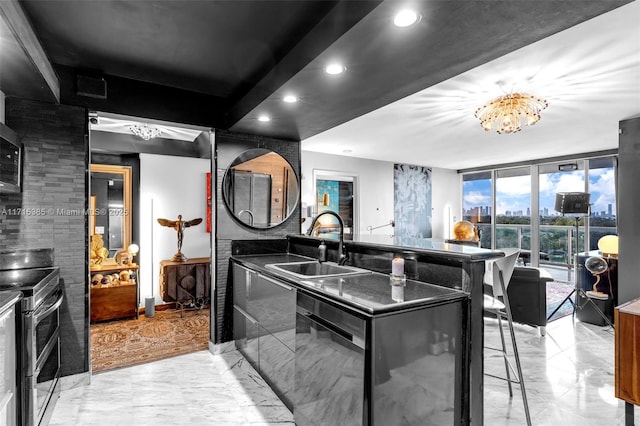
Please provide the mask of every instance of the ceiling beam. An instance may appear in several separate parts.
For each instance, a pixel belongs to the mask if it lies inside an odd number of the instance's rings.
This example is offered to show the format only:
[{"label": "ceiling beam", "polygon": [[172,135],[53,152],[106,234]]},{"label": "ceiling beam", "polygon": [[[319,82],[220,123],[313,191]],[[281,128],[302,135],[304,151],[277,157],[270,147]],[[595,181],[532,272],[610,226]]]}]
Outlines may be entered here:
[{"label": "ceiling beam", "polygon": [[231,127],[276,91],[294,76],[380,4],[381,0],[365,1],[339,1],[333,9],[297,44],[253,88],[236,100],[232,100],[226,120],[227,128]]},{"label": "ceiling beam", "polygon": [[[208,127],[220,127],[224,125],[224,103],[222,98],[178,88],[104,74],[93,74],[89,71],[56,64],[56,71],[60,77],[61,89],[61,102],[68,105],[72,105],[103,112],[181,124]],[[78,94],[76,81],[79,76],[94,76],[104,79],[106,87],[106,95],[104,99]]]},{"label": "ceiling beam", "polygon": [[60,87],[59,82],[54,70],[31,25],[18,0],[2,0],[0,3],[0,17],[11,31],[13,36],[35,68],[36,72],[40,74],[54,98],[56,102],[60,102]]}]

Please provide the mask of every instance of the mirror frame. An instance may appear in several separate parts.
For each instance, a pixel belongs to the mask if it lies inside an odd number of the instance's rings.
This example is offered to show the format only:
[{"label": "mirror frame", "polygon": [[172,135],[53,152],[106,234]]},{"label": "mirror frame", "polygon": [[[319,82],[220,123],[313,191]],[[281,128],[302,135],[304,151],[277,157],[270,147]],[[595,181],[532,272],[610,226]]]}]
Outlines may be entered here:
[{"label": "mirror frame", "polygon": [[[132,190],[131,167],[125,166],[98,164],[90,164],[90,181],[92,178],[91,173],[95,172],[100,173],[119,174],[123,176],[123,208],[125,212],[124,217],[122,235],[123,246],[120,250],[127,250],[131,242],[132,210],[131,212],[132,200]],[[89,221],[90,225],[89,236],[94,235],[95,229],[95,200],[90,191],[89,195],[90,199],[90,216]]]},{"label": "mirror frame", "polygon": [[[294,214],[300,203],[301,186],[297,172],[289,160],[279,153],[271,149],[255,147],[247,149],[241,152],[231,161],[222,178],[221,187],[223,201],[228,214],[235,221],[243,226],[251,229],[260,230],[271,229],[286,223]],[[234,167],[253,159],[270,153],[277,154],[287,165],[293,174],[297,185],[295,197],[295,202],[292,209],[286,217],[283,217],[281,221],[267,226],[256,226],[250,225],[237,217],[230,205],[229,199],[229,184],[232,171]],[[262,151],[262,155],[254,156],[250,154],[256,151]],[[286,204],[286,200],[282,201]]]}]

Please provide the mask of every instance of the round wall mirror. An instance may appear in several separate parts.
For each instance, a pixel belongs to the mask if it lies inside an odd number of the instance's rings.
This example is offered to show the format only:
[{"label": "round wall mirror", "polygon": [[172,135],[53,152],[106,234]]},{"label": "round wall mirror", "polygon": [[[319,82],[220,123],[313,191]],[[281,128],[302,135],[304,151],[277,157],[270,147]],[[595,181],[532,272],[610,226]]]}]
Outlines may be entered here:
[{"label": "round wall mirror", "polygon": [[242,152],[231,164],[225,173],[222,184],[224,202],[229,212],[240,222],[249,227],[261,229],[274,227],[285,221],[294,211],[297,205],[299,196],[299,188],[297,176],[291,164],[284,158],[271,150],[260,148],[255,148]]}]

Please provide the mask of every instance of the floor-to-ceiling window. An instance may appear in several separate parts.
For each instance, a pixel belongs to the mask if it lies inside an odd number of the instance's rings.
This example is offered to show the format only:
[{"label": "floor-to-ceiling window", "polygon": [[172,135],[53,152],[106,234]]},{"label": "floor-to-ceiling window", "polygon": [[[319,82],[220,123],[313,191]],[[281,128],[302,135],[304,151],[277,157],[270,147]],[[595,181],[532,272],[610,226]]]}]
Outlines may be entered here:
[{"label": "floor-to-ceiling window", "polygon": [[463,209],[463,219],[474,223],[480,231],[481,247],[490,248],[492,239],[491,232],[493,198],[492,195],[492,172],[488,171],[486,172],[464,174],[462,179],[463,191],[463,199],[462,203]]},{"label": "floor-to-ceiling window", "polygon": [[[531,165],[472,172],[462,174],[463,219],[473,222],[481,231],[481,246],[487,248],[519,247],[531,265],[543,264],[567,271],[566,279],[571,280],[570,272],[573,265],[573,255],[578,252],[597,249],[597,242],[604,235],[616,234],[615,156],[601,157]],[[564,214],[556,210],[556,195],[562,192],[588,192],[590,196],[590,208],[587,214]],[[579,229],[576,233],[576,220]]]},{"label": "floor-to-ceiling window", "polygon": [[599,239],[606,235],[617,235],[616,211],[615,157],[606,157],[589,160],[588,177],[588,191],[591,195],[590,200],[591,206],[589,220],[589,250],[596,250]]},{"label": "floor-to-ceiling window", "polygon": [[495,207],[495,219],[496,227],[495,248],[518,247],[524,250],[531,250],[531,185],[530,166],[498,170],[496,172]]},{"label": "floor-to-ceiling window", "polygon": [[[577,161],[539,165],[539,206],[540,224],[539,228],[540,254],[541,262],[561,268],[566,268],[567,275],[565,279],[570,280],[573,263],[573,254],[584,250],[584,216],[576,214],[564,215],[556,209],[557,194],[568,192],[586,192],[585,181],[584,161]],[[578,225],[578,230],[576,231],[576,220]],[[578,239],[576,243],[576,232]]]}]

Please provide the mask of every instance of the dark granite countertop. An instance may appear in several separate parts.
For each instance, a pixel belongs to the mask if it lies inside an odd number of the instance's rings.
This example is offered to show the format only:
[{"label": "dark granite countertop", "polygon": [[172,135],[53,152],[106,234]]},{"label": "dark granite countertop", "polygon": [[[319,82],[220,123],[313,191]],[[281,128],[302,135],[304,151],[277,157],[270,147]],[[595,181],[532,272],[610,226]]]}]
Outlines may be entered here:
[{"label": "dark granite countertop", "polygon": [[4,314],[4,312],[11,308],[15,304],[19,302],[22,297],[22,293],[19,291],[0,291],[0,315]]},{"label": "dark granite countertop", "polygon": [[284,253],[280,254],[232,256],[238,263],[263,274],[286,281],[295,287],[350,308],[368,316],[401,311],[429,305],[439,304],[445,301],[457,300],[467,298],[468,294],[462,291],[445,287],[413,280],[406,280],[406,285],[393,288],[388,275],[375,272],[368,272],[363,274],[339,276],[324,278],[309,278],[301,279],[283,272],[275,271],[266,267],[267,264],[306,261],[315,259]]},{"label": "dark granite countertop", "polygon": [[385,246],[398,248],[411,249],[426,250],[465,256],[474,260],[478,258],[483,259],[496,256],[492,250],[471,246],[446,243],[443,239],[423,238],[401,238],[396,236],[380,235],[381,234],[371,235],[363,234],[354,238],[353,242],[365,246],[372,246],[376,247]]},{"label": "dark granite countertop", "polygon": [[[427,238],[419,238],[407,240],[401,240],[384,235],[361,235],[353,240],[345,240],[344,243],[348,252],[352,251],[352,247],[357,247],[374,249],[379,250],[390,250],[394,252],[409,252],[422,255],[442,257],[463,261],[474,262],[481,262],[499,257],[503,257],[504,253],[499,250],[493,250],[477,247],[447,243],[442,240]],[[321,240],[336,242],[338,241],[329,237],[325,237],[321,238],[304,235],[287,235],[290,240],[304,241],[315,245],[319,244]]]}]

